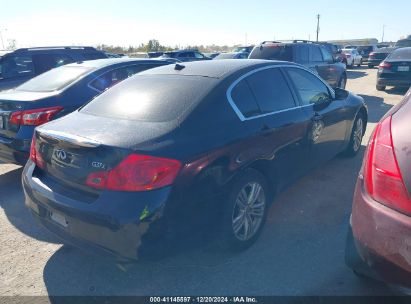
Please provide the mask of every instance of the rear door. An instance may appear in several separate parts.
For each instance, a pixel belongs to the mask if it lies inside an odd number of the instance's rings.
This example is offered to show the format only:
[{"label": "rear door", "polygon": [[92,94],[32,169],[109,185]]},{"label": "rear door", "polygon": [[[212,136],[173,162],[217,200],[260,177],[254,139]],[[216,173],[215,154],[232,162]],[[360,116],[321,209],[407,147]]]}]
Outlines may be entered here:
[{"label": "rear door", "polygon": [[[310,116],[309,135],[310,148],[309,157],[309,161],[313,164],[317,164],[328,160],[341,151],[346,139],[348,124],[348,113],[346,109],[344,100],[334,100],[327,86],[319,79],[311,73],[300,68],[288,67],[286,71],[297,93],[303,109]],[[317,108],[316,104],[328,101],[328,105]]]},{"label": "rear door", "polygon": [[310,116],[298,104],[298,102],[283,74],[281,68],[277,67],[273,67],[259,71],[247,77],[248,84],[255,97],[261,113],[259,117],[263,122],[262,134],[265,138],[264,143],[265,144],[268,158],[273,159],[276,172],[279,173],[283,182],[287,182],[295,178],[301,174],[306,166],[306,161],[304,156],[308,152],[307,139],[307,129],[310,123]]}]

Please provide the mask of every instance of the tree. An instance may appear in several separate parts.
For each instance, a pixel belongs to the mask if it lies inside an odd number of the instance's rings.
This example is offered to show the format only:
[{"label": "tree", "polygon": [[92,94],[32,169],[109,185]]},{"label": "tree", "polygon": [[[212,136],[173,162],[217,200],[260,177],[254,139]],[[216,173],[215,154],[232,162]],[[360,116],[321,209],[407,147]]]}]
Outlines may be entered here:
[{"label": "tree", "polygon": [[149,52],[156,52],[160,51],[160,50],[162,47],[159,42],[159,41],[155,39],[150,39],[146,47],[148,53]]}]

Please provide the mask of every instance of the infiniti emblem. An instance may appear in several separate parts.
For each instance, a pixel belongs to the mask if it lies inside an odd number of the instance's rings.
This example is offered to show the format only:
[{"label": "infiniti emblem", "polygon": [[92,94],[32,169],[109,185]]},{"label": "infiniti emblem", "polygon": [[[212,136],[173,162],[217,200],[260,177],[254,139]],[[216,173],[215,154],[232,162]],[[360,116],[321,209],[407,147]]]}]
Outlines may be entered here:
[{"label": "infiniti emblem", "polygon": [[61,149],[57,149],[56,151],[55,149],[55,154],[58,159],[63,161],[66,160],[67,156],[66,152],[65,151]]}]

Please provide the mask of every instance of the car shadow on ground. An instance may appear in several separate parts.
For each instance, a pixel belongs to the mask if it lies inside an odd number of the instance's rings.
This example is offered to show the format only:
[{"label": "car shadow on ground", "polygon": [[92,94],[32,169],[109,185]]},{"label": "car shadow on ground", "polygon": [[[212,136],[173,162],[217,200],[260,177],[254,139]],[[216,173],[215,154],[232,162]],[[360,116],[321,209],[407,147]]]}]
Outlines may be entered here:
[{"label": "car shadow on ground", "polygon": [[360,78],[365,77],[369,74],[368,73],[363,71],[357,71],[354,69],[356,68],[347,70],[347,75],[348,79],[356,79]]},{"label": "car shadow on ground", "polygon": [[393,105],[385,103],[383,98],[375,96],[372,96],[361,94],[358,95],[365,99],[368,109],[368,122],[372,123],[376,123],[380,121],[380,120],[393,106]]},{"label": "car shadow on ground", "polygon": [[13,226],[26,235],[27,235],[38,240],[53,243],[59,243],[57,239],[37,224],[35,220],[30,213],[30,212],[26,207],[24,203],[24,195],[21,183],[21,176],[23,168],[20,167],[0,175],[0,206],[4,211],[9,221]]},{"label": "car shadow on ground", "polygon": [[[336,158],[299,180],[280,195],[271,207],[265,228],[259,240],[250,248],[243,252],[235,253],[224,251],[212,241],[205,238],[184,242],[183,250],[153,261],[142,260],[121,270],[112,260],[88,254],[76,248],[64,246],[57,250],[44,267],[43,278],[49,295],[89,295],[93,296],[110,295],[203,295],[207,294],[230,295],[334,295],[339,294],[360,295],[391,294],[382,283],[359,279],[344,265],[344,249],[353,193],[365,146],[354,159]],[[210,226],[216,224],[210,221]]]},{"label": "car shadow on ground", "polygon": [[389,87],[384,91],[388,94],[393,95],[405,95],[407,93],[408,89],[409,88],[397,87]]}]

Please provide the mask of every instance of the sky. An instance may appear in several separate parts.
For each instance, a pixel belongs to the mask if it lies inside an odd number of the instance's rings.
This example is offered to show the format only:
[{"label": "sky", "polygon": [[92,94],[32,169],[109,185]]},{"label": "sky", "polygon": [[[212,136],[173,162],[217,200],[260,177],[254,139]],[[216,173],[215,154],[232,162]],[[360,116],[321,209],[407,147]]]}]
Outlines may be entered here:
[{"label": "sky", "polygon": [[189,45],[218,45],[253,44],[266,40],[307,39],[316,40],[316,15],[320,13],[320,40],[352,39],[357,38],[375,38],[381,40],[385,24],[385,41],[394,41],[411,33],[411,24],[409,17],[411,6],[411,0],[392,0],[388,2],[380,0],[249,0],[245,1],[215,0],[190,1],[182,0],[148,0],[142,1],[134,0],[72,0],[68,1],[50,0],[22,0],[18,1],[8,0],[0,0],[0,35],[6,47],[10,39],[16,40],[18,47],[72,45],[95,45],[103,44],[125,46],[136,46],[151,39],[158,39],[162,45],[183,47]]}]

